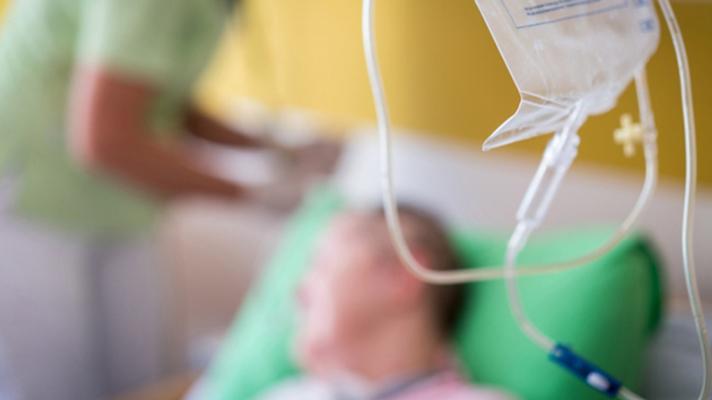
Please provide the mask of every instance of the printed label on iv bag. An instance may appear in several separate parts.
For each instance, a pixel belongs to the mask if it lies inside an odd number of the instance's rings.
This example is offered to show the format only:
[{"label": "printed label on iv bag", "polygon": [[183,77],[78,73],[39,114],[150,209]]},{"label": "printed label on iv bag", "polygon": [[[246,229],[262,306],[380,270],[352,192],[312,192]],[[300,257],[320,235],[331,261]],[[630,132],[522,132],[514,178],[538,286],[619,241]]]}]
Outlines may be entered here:
[{"label": "printed label on iv bag", "polygon": [[517,28],[523,28],[556,22],[573,18],[582,17],[611,11],[628,6],[628,0],[544,0],[525,2],[514,0],[501,0]]}]

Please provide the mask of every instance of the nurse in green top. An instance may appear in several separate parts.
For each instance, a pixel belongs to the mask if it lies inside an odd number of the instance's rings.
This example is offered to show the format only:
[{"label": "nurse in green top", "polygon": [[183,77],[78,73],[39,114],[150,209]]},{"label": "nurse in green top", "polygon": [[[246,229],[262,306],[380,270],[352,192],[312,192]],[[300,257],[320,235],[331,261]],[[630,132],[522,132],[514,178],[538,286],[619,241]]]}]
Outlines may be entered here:
[{"label": "nurse in green top", "polygon": [[23,215],[71,230],[95,233],[125,231],[143,227],[156,200],[196,194],[239,198],[242,189],[203,170],[177,142],[178,136],[185,131],[227,145],[252,146],[254,142],[215,123],[189,103],[191,89],[214,49],[225,24],[230,2],[224,0],[15,0],[11,5],[0,39],[0,169],[18,175],[20,185],[14,209]]},{"label": "nurse in green top", "polygon": [[214,49],[234,2],[225,0],[13,0],[0,33],[0,341],[22,397],[76,400],[104,397],[107,389],[120,390],[161,374],[160,350],[161,301],[149,244],[137,239],[148,236],[156,211],[162,203],[185,196],[204,195],[238,200],[245,194],[243,188],[210,173],[191,157],[182,139],[186,132],[228,146],[253,147],[261,143],[233,131],[203,114],[190,103],[191,89]]}]

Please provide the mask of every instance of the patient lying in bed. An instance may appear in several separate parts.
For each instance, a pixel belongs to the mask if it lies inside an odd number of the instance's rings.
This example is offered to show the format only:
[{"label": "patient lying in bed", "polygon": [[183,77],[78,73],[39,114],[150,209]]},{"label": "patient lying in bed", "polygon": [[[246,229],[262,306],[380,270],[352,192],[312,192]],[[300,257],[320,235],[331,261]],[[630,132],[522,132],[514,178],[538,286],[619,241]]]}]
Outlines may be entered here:
[{"label": "patient lying in bed", "polygon": [[[463,286],[428,286],[410,274],[400,263],[391,245],[384,216],[379,212],[347,212],[336,218],[319,244],[312,268],[302,283],[297,295],[301,321],[294,346],[295,356],[306,375],[282,383],[258,398],[265,400],[300,399],[310,400],[335,399],[372,400],[443,399],[501,400],[513,398],[501,391],[472,385],[460,374],[455,360],[448,350],[448,340],[454,329],[463,300]],[[404,232],[417,260],[430,268],[445,269],[460,268],[444,230],[434,218],[416,209],[405,208],[400,211]]]}]

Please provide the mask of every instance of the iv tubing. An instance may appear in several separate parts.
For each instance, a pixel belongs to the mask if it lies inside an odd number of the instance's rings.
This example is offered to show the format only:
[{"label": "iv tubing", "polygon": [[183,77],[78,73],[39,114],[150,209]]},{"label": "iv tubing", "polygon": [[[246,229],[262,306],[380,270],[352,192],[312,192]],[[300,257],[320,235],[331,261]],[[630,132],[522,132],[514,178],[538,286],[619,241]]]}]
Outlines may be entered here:
[{"label": "iv tubing", "polygon": [[[710,392],[709,364],[710,360],[710,348],[700,299],[694,262],[693,242],[694,200],[696,181],[696,157],[694,116],[688,64],[684,46],[678,25],[668,0],[660,0],[660,4],[673,37],[679,67],[685,125],[686,170],[685,193],[685,201],[683,213],[683,230],[682,235],[683,261],[688,292],[695,322],[703,360],[703,381],[698,400],[705,400],[709,398]],[[527,318],[520,300],[515,273],[516,258],[539,221],[530,221],[525,219],[520,221],[507,248],[506,270],[506,283],[510,309],[522,332],[541,348],[548,352],[552,351],[556,343],[542,332]],[[638,100],[641,118],[646,129],[652,125],[652,115],[644,73],[640,72],[636,77],[636,86],[639,95]],[[619,397],[626,400],[641,400],[642,398],[626,387],[622,387],[618,393]],[[644,138],[646,148],[655,142],[654,133],[647,132],[648,137]],[[650,161],[651,155],[646,152],[646,160]],[[650,154],[656,149],[649,149]]]},{"label": "iv tubing", "polygon": [[[675,17],[668,0],[659,0],[674,42],[678,61],[680,76],[685,127],[686,157],[686,172],[685,201],[683,213],[683,230],[682,235],[683,261],[689,298],[695,322],[703,360],[703,381],[698,400],[706,400],[710,396],[710,348],[697,283],[693,254],[694,195],[696,187],[696,157],[694,116],[690,82],[689,69],[683,41]],[[519,295],[515,272],[516,258],[534,229],[530,221],[521,220],[508,245],[505,270],[507,294],[511,312],[521,330],[536,344],[547,352],[551,352],[556,343],[537,328],[526,316]],[[639,100],[641,116],[645,129],[652,125],[652,119],[645,75],[642,71],[636,75],[636,87]],[[642,400],[642,398],[626,387],[622,387],[618,393],[619,397],[626,400]],[[645,147],[651,146],[655,143],[654,132],[646,130]],[[650,153],[656,149],[649,149]],[[646,159],[650,156],[646,153]]]},{"label": "iv tubing", "polygon": [[[445,273],[432,271],[422,267],[414,258],[405,241],[400,225],[393,187],[390,121],[377,59],[373,29],[374,0],[363,0],[363,30],[365,55],[378,118],[378,128],[381,145],[381,176],[385,211],[390,232],[399,256],[406,266],[417,276],[427,282],[439,284],[455,283],[500,278],[508,274],[499,267],[493,267]],[[692,248],[693,242],[694,195],[696,187],[696,162],[695,131],[689,70],[685,48],[675,16],[668,0],[658,0],[670,30],[678,61],[684,114],[686,153],[686,178],[682,236],[683,258],[687,288],[703,357],[703,371],[704,379],[699,399],[706,400],[711,390],[712,357],[698,289]],[[509,272],[510,277],[563,271],[591,261],[613,248],[629,231],[649,199],[657,180],[657,155],[654,137],[650,131],[652,120],[647,100],[647,92],[640,78],[636,77],[641,116],[647,135],[645,142],[646,174],[644,186],[634,208],[610,240],[598,249],[578,259],[562,263],[532,266],[517,273]],[[537,337],[536,342],[543,347],[550,347],[551,340],[537,331],[527,322],[531,336]],[[623,399],[634,400],[641,398],[623,386],[619,394]],[[516,255],[508,255],[508,263],[514,264]]]},{"label": "iv tubing", "polygon": [[693,248],[694,216],[697,175],[696,133],[695,126],[691,81],[686,49],[678,23],[669,0],[658,0],[670,32],[678,62],[684,122],[686,158],[686,173],[683,216],[682,241],[683,264],[689,300],[697,331],[698,338],[702,356],[702,365],[703,381],[699,396],[699,400],[708,400],[712,391],[712,355],[697,282],[696,271]]},{"label": "iv tubing", "polygon": [[[516,260],[520,251],[525,247],[530,236],[539,225],[548,207],[548,202],[544,203],[528,201],[526,195],[518,214],[518,224],[508,243],[506,256],[505,275],[508,299],[512,313],[522,329],[530,338],[546,351],[551,351],[555,343],[540,332],[526,318],[519,297],[516,281]],[[638,95],[640,112],[645,132],[644,143],[646,162],[650,165],[645,169],[648,176],[654,169],[657,151],[656,135],[649,97],[647,90],[647,81],[644,69],[640,71],[635,75],[636,90]],[[576,108],[570,119],[562,131],[555,134],[564,142],[567,137],[578,137],[576,132],[580,125],[578,118],[579,108]],[[552,192],[557,190],[559,182],[546,181],[547,187],[542,187],[542,182],[538,181],[528,191],[534,191],[535,195],[542,191]],[[563,148],[558,151],[569,154],[568,158],[575,157],[577,143],[572,141],[569,149]],[[554,165],[564,170],[559,173],[564,174],[572,160],[564,164],[558,162]],[[644,196],[648,196],[652,189],[649,185],[644,185]],[[646,176],[646,183],[655,182],[655,177]],[[546,147],[548,152],[550,147]]]},{"label": "iv tubing", "polygon": [[[401,229],[395,197],[393,173],[391,128],[390,119],[377,57],[373,23],[374,15],[374,0],[363,0],[363,40],[366,62],[377,115],[380,146],[381,171],[380,176],[383,193],[384,210],[392,240],[399,257],[409,270],[425,282],[436,284],[451,284],[504,278],[505,272],[502,266],[493,266],[444,272],[431,270],[420,265],[410,252]],[[610,251],[629,233],[650,199],[657,182],[657,158],[652,146],[644,146],[646,162],[645,182],[633,209],[609,240],[598,248],[579,258],[563,262],[528,266],[515,272],[519,276],[527,276],[560,272],[591,262]]]}]

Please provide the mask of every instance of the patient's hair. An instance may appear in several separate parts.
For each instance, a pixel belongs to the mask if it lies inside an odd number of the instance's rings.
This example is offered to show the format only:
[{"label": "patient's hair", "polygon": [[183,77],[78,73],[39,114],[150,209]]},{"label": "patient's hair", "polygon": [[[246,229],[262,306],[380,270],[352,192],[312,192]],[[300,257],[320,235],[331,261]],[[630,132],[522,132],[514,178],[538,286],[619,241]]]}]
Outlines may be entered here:
[{"label": "patient's hair", "polygon": [[[400,205],[399,210],[400,221],[406,241],[411,249],[424,255],[427,268],[440,271],[457,270],[463,268],[461,261],[453,246],[448,234],[442,223],[432,214],[420,208],[408,205]],[[453,334],[460,316],[464,307],[466,285],[458,284],[454,285],[428,285],[429,299],[432,306],[433,316],[441,334],[445,337],[449,337]],[[369,214],[379,225],[379,238],[393,256],[397,256],[388,236],[388,230],[383,208],[373,209]]]}]

